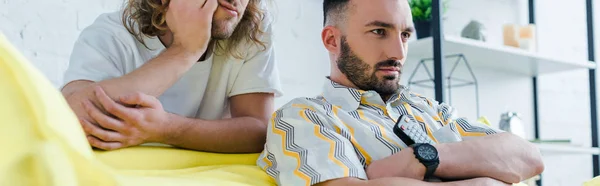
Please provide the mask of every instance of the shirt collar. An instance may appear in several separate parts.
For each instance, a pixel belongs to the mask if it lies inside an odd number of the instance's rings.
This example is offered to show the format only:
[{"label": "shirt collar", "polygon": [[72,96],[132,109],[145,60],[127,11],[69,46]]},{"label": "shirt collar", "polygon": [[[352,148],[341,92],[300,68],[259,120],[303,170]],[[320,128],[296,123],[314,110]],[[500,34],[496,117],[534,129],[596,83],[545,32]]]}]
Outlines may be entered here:
[{"label": "shirt collar", "polygon": [[[361,103],[361,99],[366,95],[375,96],[379,96],[378,92],[372,91],[368,91],[347,87],[333,81],[326,77],[323,88],[323,97],[329,104],[340,106],[344,110],[349,112],[358,109]],[[400,100],[400,94],[406,89],[404,86],[400,86],[399,93],[394,95],[390,98],[390,103]]]}]

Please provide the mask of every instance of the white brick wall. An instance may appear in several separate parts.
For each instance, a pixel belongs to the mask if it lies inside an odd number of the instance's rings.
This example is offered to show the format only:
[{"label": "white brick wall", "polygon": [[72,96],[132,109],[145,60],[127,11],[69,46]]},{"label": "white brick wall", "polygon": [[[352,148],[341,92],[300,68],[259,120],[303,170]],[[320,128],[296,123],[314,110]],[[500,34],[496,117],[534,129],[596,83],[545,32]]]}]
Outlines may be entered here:
[{"label": "white brick wall", "polygon": [[304,96],[315,96],[320,94],[325,78],[329,73],[330,69],[329,64],[329,58],[320,38],[323,20],[322,15],[322,0],[276,0],[275,6],[277,7],[276,16],[276,22],[274,28],[275,38],[276,56],[279,66],[282,84],[284,91],[284,96],[276,100],[276,106],[278,107],[297,97]]},{"label": "white brick wall", "polygon": [[[61,82],[73,44],[81,30],[88,25],[101,13],[116,10],[121,6],[122,0],[106,0],[102,1],[82,0],[0,0],[0,30],[58,87]],[[276,23],[274,27],[277,57],[285,95],[276,100],[276,105],[280,106],[294,97],[319,95],[324,78],[329,72],[329,59],[320,39],[322,19],[321,0],[276,0],[277,14]],[[543,76],[539,78],[541,130],[542,138],[570,138],[583,145],[590,145],[589,126],[589,102],[587,82],[587,71],[575,71]],[[537,5],[537,17],[539,36],[539,49],[542,54],[566,56],[583,60],[587,59],[584,1],[545,0]],[[476,75],[480,82],[481,114],[486,116],[496,125],[501,112],[508,110],[520,112],[532,138],[532,104],[531,79],[526,77],[512,77],[508,74],[484,69],[475,69]],[[480,20],[487,26],[489,44],[502,44],[502,25],[506,23],[527,23],[526,0],[452,0],[445,21],[445,30],[447,34],[458,35],[463,27],[472,19]],[[544,180],[545,186],[575,186],[591,178],[591,157],[586,155],[545,156],[546,169]],[[476,117],[471,86],[454,90],[453,105],[459,109],[463,115],[472,118]],[[416,62],[408,62],[405,72],[411,72]],[[430,90],[418,89],[427,94],[432,95]],[[600,26],[600,17],[596,16],[596,24]],[[596,12],[600,12],[600,5],[596,3]],[[600,39],[600,31],[595,36]],[[458,74],[466,72],[460,69]]]},{"label": "white brick wall", "polygon": [[68,65],[68,60],[74,43],[82,29],[91,23],[100,13],[104,12],[117,10],[121,5],[122,0],[105,0],[99,1],[85,0],[2,0],[0,3],[0,29],[13,44],[47,76],[54,85],[59,86],[62,80],[63,73]]}]

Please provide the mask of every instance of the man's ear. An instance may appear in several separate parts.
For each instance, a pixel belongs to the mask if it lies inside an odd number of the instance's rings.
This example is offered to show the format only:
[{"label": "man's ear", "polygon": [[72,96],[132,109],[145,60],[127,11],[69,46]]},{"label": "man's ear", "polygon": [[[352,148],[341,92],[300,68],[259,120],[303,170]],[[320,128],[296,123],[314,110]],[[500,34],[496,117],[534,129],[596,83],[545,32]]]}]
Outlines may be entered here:
[{"label": "man's ear", "polygon": [[324,27],[321,34],[322,34],[322,41],[325,47],[330,53],[334,53],[335,54],[339,53],[340,49],[341,32],[338,28],[331,26],[328,26]]}]

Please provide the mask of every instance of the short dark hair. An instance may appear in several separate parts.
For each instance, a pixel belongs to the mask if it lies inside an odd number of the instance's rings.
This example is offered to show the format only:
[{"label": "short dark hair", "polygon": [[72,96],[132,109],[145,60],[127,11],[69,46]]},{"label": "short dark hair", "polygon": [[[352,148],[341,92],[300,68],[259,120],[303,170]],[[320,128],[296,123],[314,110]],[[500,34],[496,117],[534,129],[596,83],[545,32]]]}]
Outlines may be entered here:
[{"label": "short dark hair", "polygon": [[329,20],[333,18],[333,17],[338,18],[339,14],[346,10],[347,4],[348,4],[350,0],[324,0],[323,3],[323,12],[324,20],[323,24],[326,25]]}]

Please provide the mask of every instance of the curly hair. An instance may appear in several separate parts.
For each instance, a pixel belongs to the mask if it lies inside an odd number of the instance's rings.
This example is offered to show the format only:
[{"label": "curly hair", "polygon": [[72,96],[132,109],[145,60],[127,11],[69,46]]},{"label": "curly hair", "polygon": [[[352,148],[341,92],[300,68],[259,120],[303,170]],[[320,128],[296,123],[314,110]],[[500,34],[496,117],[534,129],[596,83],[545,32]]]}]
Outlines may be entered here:
[{"label": "curly hair", "polygon": [[[166,21],[166,13],[170,0],[166,0],[165,5],[159,0],[127,0],[125,4],[122,19],[123,24],[130,33],[141,43],[148,48],[143,39],[143,35],[150,37],[164,35],[168,28]],[[266,10],[261,9],[260,0],[249,0],[244,14],[242,18],[232,34],[228,39],[217,41],[215,52],[222,54],[231,55],[237,58],[243,58],[242,53],[236,49],[238,44],[249,41],[260,46],[263,50],[267,48],[264,42],[259,39],[265,31],[261,29],[262,22],[265,21]]]}]

